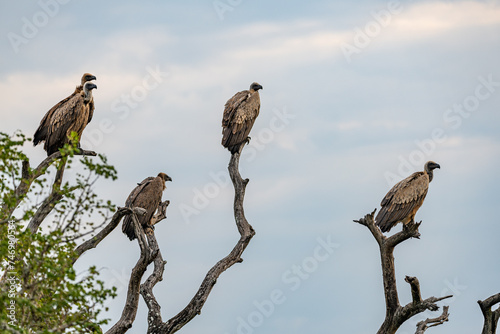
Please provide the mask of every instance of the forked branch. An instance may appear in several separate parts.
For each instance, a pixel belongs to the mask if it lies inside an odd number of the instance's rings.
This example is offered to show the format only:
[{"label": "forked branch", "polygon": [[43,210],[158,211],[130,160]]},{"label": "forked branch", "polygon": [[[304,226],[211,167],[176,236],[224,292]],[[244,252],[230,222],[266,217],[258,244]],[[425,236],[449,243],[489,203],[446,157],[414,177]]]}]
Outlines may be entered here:
[{"label": "forked branch", "polygon": [[360,219],[354,221],[368,228],[377,242],[380,249],[385,299],[386,303],[386,315],[383,323],[376,334],[394,334],[403,323],[415,315],[426,310],[436,311],[440,308],[435,303],[442,300],[453,296],[446,296],[438,298],[432,297],[422,300],[420,289],[420,285],[417,278],[406,276],[406,282],[410,283],[412,294],[412,301],[403,307],[400,305],[397,288],[393,253],[396,246],[402,242],[411,238],[419,238],[420,234],[418,230],[420,223],[416,223],[412,222],[404,226],[401,231],[387,238],[376,225],[374,219],[375,211]]},{"label": "forked branch", "polygon": [[449,306],[445,306],[444,305],[442,314],[439,317],[430,319],[430,318],[427,319],[416,324],[417,328],[415,334],[423,334],[428,328],[437,326],[444,323],[444,322],[448,321],[449,314],[448,312]]},{"label": "forked branch", "polygon": [[[160,306],[155,297],[152,290],[154,286],[157,282],[161,281],[165,263],[159,251],[155,261],[155,267],[153,273],[141,287],[141,293],[149,309],[148,318],[148,334],[170,334],[176,332],[193,319],[196,315],[200,314],[203,306],[217,281],[218,277],[226,270],[236,263],[242,262],[242,255],[255,233],[253,229],[244,216],[243,202],[248,179],[242,179],[238,169],[240,156],[243,145],[241,145],[239,152],[232,155],[228,168],[235,190],[234,207],[234,214],[237,227],[240,234],[240,238],[230,253],[224,258],[219,261],[209,270],[196,293],[186,307],[170,320],[163,322],[160,311]],[[153,235],[148,235],[149,240],[155,237]]]},{"label": "forked branch", "polygon": [[121,334],[126,332],[130,328],[131,328],[136,316],[139,300],[139,292],[141,280],[149,264],[154,260],[155,252],[151,247],[149,247],[142,227],[137,217],[137,214],[145,214],[147,210],[140,208],[133,208],[132,219],[134,226],[134,231],[140,247],[140,257],[133,269],[131,273],[128,288],[126,302],[121,317],[113,327],[105,333],[108,334]]},{"label": "forked branch", "polygon": [[482,301],[480,299],[478,302],[484,317],[484,323],[483,327],[482,334],[495,334],[500,316],[500,305],[496,310],[492,311],[492,307],[496,304],[500,303],[500,292]]}]

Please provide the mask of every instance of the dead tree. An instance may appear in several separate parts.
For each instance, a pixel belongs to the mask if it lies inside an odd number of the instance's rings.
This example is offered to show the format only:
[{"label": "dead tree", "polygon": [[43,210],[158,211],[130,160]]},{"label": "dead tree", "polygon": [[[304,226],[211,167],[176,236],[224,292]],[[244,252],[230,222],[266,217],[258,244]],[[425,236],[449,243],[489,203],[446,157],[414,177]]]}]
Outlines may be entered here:
[{"label": "dead tree", "polygon": [[416,325],[417,327],[415,334],[423,334],[428,328],[440,325],[449,320],[448,317],[449,317],[449,313],[448,312],[449,306],[444,306],[443,309],[442,315],[436,318],[429,318],[423,321],[421,321]]},{"label": "dead tree", "polygon": [[415,315],[426,310],[436,311],[440,308],[435,304],[441,300],[452,297],[452,295],[445,296],[440,298],[432,297],[422,300],[418,278],[406,276],[405,281],[410,284],[413,301],[402,307],[399,302],[396,281],[394,259],[393,253],[396,246],[407,239],[414,238],[419,238],[420,234],[418,230],[420,223],[410,223],[404,226],[402,231],[395,234],[389,237],[384,236],[380,229],[376,225],[374,219],[375,211],[370,214],[365,215],[365,217],[354,221],[367,227],[370,231],[377,242],[380,250],[386,308],[386,315],[384,321],[376,334],[394,334],[403,323]]},{"label": "dead tree", "polygon": [[484,324],[482,334],[495,334],[498,323],[500,316],[500,306],[494,311],[492,311],[492,307],[496,304],[500,303],[500,292],[482,301],[480,299],[478,302],[484,317]]},{"label": "dead tree", "polygon": [[[184,309],[172,318],[164,322],[161,315],[161,307],[153,292],[153,288],[162,279],[166,261],[162,257],[153,229],[148,227],[143,232],[138,222],[134,221],[136,235],[141,236],[138,240],[141,251],[140,259],[132,271],[128,290],[126,303],[120,319],[106,334],[114,334],[125,333],[133,324],[137,311],[139,294],[141,294],[148,308],[148,334],[168,334],[175,333],[199,314],[218,278],[222,273],[233,265],[243,261],[241,256],[255,233],[252,227],[245,218],[243,204],[246,186],[249,180],[241,178],[239,171],[239,161],[243,144],[238,153],[232,154],[228,168],[231,179],[235,189],[234,210],[236,225],[240,234],[240,238],[230,253],[225,257],[217,262],[208,272],[194,296]],[[160,204],[158,212],[151,221],[151,225],[154,225],[166,217],[165,211],[169,201]],[[144,283],[140,284],[141,279],[148,265],[154,261],[154,270]],[[96,243],[89,243],[89,246],[95,247]],[[100,237],[105,238],[104,234]]]}]

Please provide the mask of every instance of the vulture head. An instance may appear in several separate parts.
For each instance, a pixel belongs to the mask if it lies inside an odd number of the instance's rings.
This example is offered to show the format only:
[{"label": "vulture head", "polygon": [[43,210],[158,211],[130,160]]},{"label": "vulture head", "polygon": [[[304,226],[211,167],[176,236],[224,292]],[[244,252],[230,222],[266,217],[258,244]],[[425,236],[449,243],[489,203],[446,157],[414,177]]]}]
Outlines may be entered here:
[{"label": "vulture head", "polygon": [[166,174],[161,172],[156,176],[163,178],[164,181],[172,181],[172,179]]},{"label": "vulture head", "polygon": [[259,84],[257,82],[253,82],[250,87],[250,90],[258,91],[259,89],[263,89],[263,87]]},{"label": "vulture head", "polygon": [[431,182],[433,178],[433,170],[437,168],[441,169],[439,164],[432,161],[428,161],[425,165],[424,168],[425,172],[429,175],[429,182]]},{"label": "vulture head", "polygon": [[162,178],[163,180],[163,189],[164,191],[166,187],[165,182],[168,181],[172,181],[172,179],[166,174],[161,172],[156,176]]},{"label": "vulture head", "polygon": [[86,82],[94,80],[96,80],[96,77],[93,75],[89,73],[85,73],[85,75],[84,73],[81,79],[81,85],[83,86]]}]

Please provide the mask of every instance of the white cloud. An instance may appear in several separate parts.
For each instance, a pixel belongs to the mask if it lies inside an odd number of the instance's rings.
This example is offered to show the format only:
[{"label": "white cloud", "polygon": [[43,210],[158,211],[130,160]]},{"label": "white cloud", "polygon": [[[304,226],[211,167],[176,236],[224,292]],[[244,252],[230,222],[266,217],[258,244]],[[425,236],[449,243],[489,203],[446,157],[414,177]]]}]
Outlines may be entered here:
[{"label": "white cloud", "polygon": [[407,8],[403,5],[403,11],[400,15],[396,15],[388,30],[390,31],[390,38],[392,42],[403,40],[410,42],[414,39],[429,38],[434,38],[441,33],[445,33],[470,27],[478,26],[494,26],[500,24],[500,7],[482,2],[470,1],[446,2],[440,1],[427,2],[412,4]]}]

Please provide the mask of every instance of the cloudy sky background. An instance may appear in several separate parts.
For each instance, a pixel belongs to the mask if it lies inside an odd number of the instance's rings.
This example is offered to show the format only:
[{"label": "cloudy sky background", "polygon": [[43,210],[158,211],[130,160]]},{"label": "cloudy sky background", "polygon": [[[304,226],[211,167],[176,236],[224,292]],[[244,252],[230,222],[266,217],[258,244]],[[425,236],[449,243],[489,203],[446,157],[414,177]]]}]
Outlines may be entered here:
[{"label": "cloudy sky background", "polygon": [[[171,200],[167,218],[155,230],[167,263],[164,279],[155,288],[165,321],[188,304],[209,268],[230,251],[238,239],[232,211],[233,188],[227,177],[228,152],[220,146],[223,105],[232,95],[256,81],[263,85],[261,113],[252,131],[252,144],[246,147],[240,163],[241,175],[250,179],[245,200],[246,216],[257,232],[244,254],[244,261],[222,274],[200,315],[182,329],[182,333],[375,333],[383,320],[385,310],[378,247],[367,229],[352,222],[373,210],[393,184],[433,160],[441,164],[417,219],[422,220],[421,239],[405,241],[395,252],[400,301],[404,305],[412,299],[405,275],[419,277],[423,297],[455,294],[440,305],[450,305],[450,323],[431,329],[432,333],[479,333],[484,320],[476,302],[500,291],[498,202],[500,155],[499,115],[500,93],[500,1],[311,1],[184,1],[180,2],[88,1],[0,1],[0,87],[2,106],[0,131],[11,133],[19,129],[31,137],[45,112],[73,91],[84,71],[97,75],[96,111],[83,136],[83,147],[104,153],[119,172],[118,182],[99,182],[96,192],[121,206],[136,183],[163,170],[173,178],[162,198]],[[79,271],[96,264],[107,283],[118,287],[119,296],[108,304],[112,323],[119,318],[124,302],[128,276],[138,257],[138,248],[117,229],[96,249],[89,252],[78,262]],[[142,300],[132,333],[145,333],[147,308]],[[416,322],[439,312],[416,316],[405,324],[398,333],[414,333]],[[45,158],[42,147],[25,147],[33,164]],[[273,298],[274,306],[262,312],[258,306]],[[317,248],[326,243],[335,244],[328,249]],[[292,272],[298,265],[305,274]]]}]

